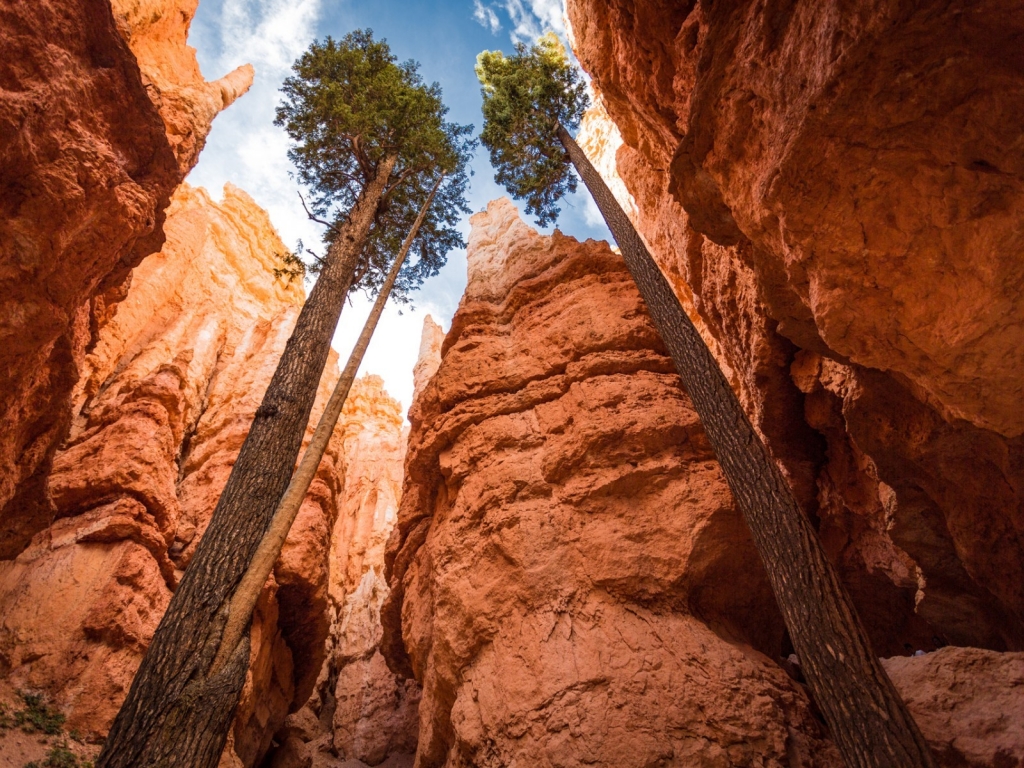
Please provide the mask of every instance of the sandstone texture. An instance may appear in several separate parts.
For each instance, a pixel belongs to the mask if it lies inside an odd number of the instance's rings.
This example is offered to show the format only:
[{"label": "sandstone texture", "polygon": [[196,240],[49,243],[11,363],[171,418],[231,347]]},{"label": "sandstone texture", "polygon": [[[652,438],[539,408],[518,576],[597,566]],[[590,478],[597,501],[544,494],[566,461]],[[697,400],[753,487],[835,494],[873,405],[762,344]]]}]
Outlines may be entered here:
[{"label": "sandstone texture", "polygon": [[1024,56],[1024,7],[1006,0],[960,5],[876,2],[850,7],[834,2],[734,3],[568,0],[575,50],[601,98],[584,124],[581,142],[607,177],[731,381],[752,420],[795,488],[850,590],[878,653],[886,656],[956,644],[1002,651],[1024,649],[1024,262],[1024,164]]},{"label": "sandstone texture", "polygon": [[1015,767],[1024,764],[1024,720],[1019,716],[1024,709],[1024,653],[998,653],[981,649],[948,647],[923,656],[883,659],[883,665],[912,712],[922,732],[932,746],[938,764],[944,768]]},{"label": "sandstone texture", "polygon": [[[131,286],[80,364],[82,375],[71,397],[73,418],[67,443],[55,456],[49,486],[56,517],[15,559],[0,562],[0,670],[12,685],[46,692],[68,717],[68,726],[98,739],[110,725],[173,590],[210,517],[303,302],[302,286],[273,275],[285,249],[266,216],[245,193],[228,185],[221,203],[213,202],[204,190],[181,186],[168,209],[165,247],[133,270]],[[309,697],[323,661],[330,626],[326,553],[339,506],[343,474],[341,437],[334,438],[256,610],[251,667],[232,733],[235,756],[246,767],[258,763],[285,716]],[[314,424],[338,373],[332,360],[312,415]]]},{"label": "sandstone texture", "polygon": [[[330,610],[333,620],[325,661],[312,696],[299,711],[289,717],[275,737],[277,744],[269,763],[274,768],[316,768],[343,765],[392,765],[416,752],[419,687],[415,681],[402,679],[389,670],[379,650],[382,631],[379,610],[389,591],[384,576],[384,548],[396,521],[401,495],[406,436],[399,403],[387,394],[379,377],[367,375],[354,382],[338,425],[346,468],[344,488],[329,551],[330,573],[329,582]],[[428,355],[439,358],[439,348],[424,344]],[[431,328],[440,329],[428,317],[423,338]]]},{"label": "sandstone texture", "polygon": [[415,402],[437,370],[440,365],[441,357],[441,349],[445,335],[442,327],[433,320],[432,316],[428,314],[424,319],[418,358],[413,370],[413,379],[414,383],[413,402]]},{"label": "sandstone texture", "polygon": [[92,0],[72,3],[44,1],[4,3],[0,9],[0,224],[0,452],[0,558],[14,558],[52,518],[55,511],[46,493],[46,480],[55,448],[67,434],[71,410],[69,397],[79,375],[79,367],[116,303],[124,297],[131,268],[162,247],[164,214],[172,192],[195,163],[215,114],[248,88],[253,72],[247,66],[214,83],[204,82],[185,37],[197,3],[193,0]]},{"label": "sandstone texture", "polygon": [[701,427],[620,258],[605,243],[539,235],[523,223],[509,200],[499,200],[471,220],[468,287],[444,343],[441,366],[410,409],[411,429],[399,521],[387,548],[390,594],[383,609],[385,655],[391,667],[422,682],[417,766],[780,766],[840,764],[801,687],[768,657],[780,654],[783,632],[762,568]]}]

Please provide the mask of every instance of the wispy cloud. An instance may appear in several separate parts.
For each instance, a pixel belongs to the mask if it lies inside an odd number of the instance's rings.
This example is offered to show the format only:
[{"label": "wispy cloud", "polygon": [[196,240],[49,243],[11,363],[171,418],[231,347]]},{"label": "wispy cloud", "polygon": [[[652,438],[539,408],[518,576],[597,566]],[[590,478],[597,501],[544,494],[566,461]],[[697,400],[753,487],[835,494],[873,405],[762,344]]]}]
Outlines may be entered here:
[{"label": "wispy cloud", "polygon": [[226,0],[221,7],[219,27],[223,56],[232,60],[240,58],[257,61],[270,73],[279,74],[287,71],[299,53],[310,44],[321,9],[321,0]]},{"label": "wispy cloud", "polygon": [[504,0],[505,9],[511,19],[512,25],[511,35],[513,42],[533,43],[543,32],[537,18],[526,8],[521,0]]},{"label": "wispy cloud", "polygon": [[[550,30],[554,32],[564,39],[566,30],[565,23],[565,0],[528,0],[529,9],[533,16],[537,18],[542,32]],[[513,0],[506,0],[509,4]],[[518,4],[519,0],[515,0]]]},{"label": "wispy cloud", "polygon": [[292,167],[287,157],[289,142],[284,130],[272,125],[280,87],[296,58],[315,38],[316,26],[322,7],[322,0],[225,0],[220,6],[207,9],[201,3],[194,28],[197,48],[205,75],[212,79],[242,63],[252,63],[256,74],[252,89],[215,120],[213,130],[196,168],[189,177],[189,183],[205,187],[217,198],[224,183],[230,181],[247,191],[270,215],[285,242],[291,246],[300,238],[311,244],[320,242],[319,228],[309,222],[299,203],[296,184],[288,177]]},{"label": "wispy cloud", "polygon": [[545,32],[551,30],[564,40],[566,36],[566,28],[564,20],[565,8],[564,0],[499,0],[489,5],[480,0],[474,0],[473,19],[495,34],[502,29],[501,19],[507,16],[510,37],[514,43],[532,43]]},{"label": "wispy cloud", "polygon": [[[218,6],[214,0],[201,2],[190,42],[196,46],[205,76],[211,80],[245,62],[252,63],[257,73],[252,89],[218,117],[198,164],[187,180],[193,185],[206,187],[216,200],[224,184],[230,181],[248,192],[268,214],[285,243],[293,248],[298,239],[320,252],[322,227],[308,220],[297,195],[299,185],[289,176],[294,169],[286,154],[290,145],[286,132],[272,124],[282,82],[291,72],[292,63],[316,37],[321,14],[328,9],[323,0],[226,0]],[[417,357],[423,315],[429,312],[447,325],[461,294],[461,284],[446,293],[440,277],[432,280],[430,296],[416,296],[416,310],[389,302],[359,372],[371,372],[383,376],[388,392],[409,407],[412,390],[412,369]],[[348,356],[372,303],[359,293],[346,305],[332,344],[343,360]],[[465,258],[453,253],[451,271],[458,272],[456,283],[465,281]]]},{"label": "wispy cloud", "polygon": [[489,30],[492,34],[496,34],[501,28],[501,23],[495,11],[492,7],[484,5],[480,0],[474,0],[474,10],[473,17],[479,24]]}]

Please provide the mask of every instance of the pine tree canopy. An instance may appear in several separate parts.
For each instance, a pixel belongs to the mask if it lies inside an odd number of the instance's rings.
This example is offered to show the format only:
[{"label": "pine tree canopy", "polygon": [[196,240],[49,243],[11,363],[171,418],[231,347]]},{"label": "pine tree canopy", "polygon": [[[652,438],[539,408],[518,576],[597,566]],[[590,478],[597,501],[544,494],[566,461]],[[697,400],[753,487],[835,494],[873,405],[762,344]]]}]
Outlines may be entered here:
[{"label": "pine tree canopy", "polygon": [[[398,63],[385,40],[375,40],[371,30],[356,30],[341,38],[314,42],[293,65],[294,74],[285,80],[275,122],[284,127],[294,143],[288,155],[296,167],[298,180],[310,190],[312,212],[334,222],[336,230],[386,157],[398,156],[382,197],[352,287],[375,292],[439,174],[445,174],[445,182],[439,190],[413,247],[420,260],[407,264],[395,288],[400,299],[443,266],[449,249],[464,245],[454,226],[465,207],[466,166],[477,143],[471,138],[473,127],[448,122],[439,84],[425,84],[414,61]],[[336,232],[329,229],[324,240],[330,244]]]},{"label": "pine tree canopy", "polygon": [[589,101],[580,75],[569,61],[565,50],[555,34],[548,32],[532,48],[518,43],[514,55],[506,56],[500,51],[483,51],[477,58],[476,73],[482,85],[484,127],[480,139],[489,152],[496,179],[514,198],[527,200],[527,212],[535,214],[540,225],[555,222],[560,209],[554,204],[568,192],[575,191],[577,181],[568,156],[557,136],[558,124],[570,132],[576,130]]},{"label": "pine tree canopy", "polygon": [[[446,124],[453,145],[457,147],[459,160],[454,170],[447,172],[413,241],[409,256],[392,290],[392,297],[401,302],[408,302],[410,293],[418,289],[424,280],[437,274],[446,262],[449,251],[467,246],[457,228],[461,213],[472,213],[466,201],[470,171],[466,168],[477,143],[473,137],[474,127]],[[383,201],[363,250],[351,291],[361,290],[371,295],[377,292],[440,172],[418,174],[397,189]],[[334,234],[329,231],[328,239]]]}]

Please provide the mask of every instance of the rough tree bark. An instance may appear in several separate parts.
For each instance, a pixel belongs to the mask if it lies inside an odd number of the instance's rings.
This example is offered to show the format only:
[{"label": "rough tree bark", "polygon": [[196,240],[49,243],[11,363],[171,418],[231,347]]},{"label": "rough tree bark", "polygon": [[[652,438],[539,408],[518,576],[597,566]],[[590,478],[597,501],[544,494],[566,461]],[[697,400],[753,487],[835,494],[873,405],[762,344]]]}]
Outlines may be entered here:
[{"label": "rough tree bark", "polygon": [[372,180],[367,183],[330,249],[319,277],[303,307],[208,526],[156,632],[97,761],[97,768],[138,768],[149,767],[214,768],[222,752],[250,659],[247,634],[216,673],[209,674],[228,615],[228,599],[251,561],[292,474],[336,325],[364,242],[397,159],[393,155],[380,163]]},{"label": "rough tree bark", "polygon": [[233,656],[233,651],[242,640],[263,586],[271,572],[318,469],[372,336],[406,257],[444,177],[442,175],[431,190],[389,271],[368,317],[319,421],[309,444],[274,514],[273,520],[231,599],[227,620],[220,646],[209,673],[214,676]]},{"label": "rough tree bark", "polygon": [[932,755],[917,726],[873,652],[851,600],[821,546],[816,533],[746,415],[715,360],[620,205],[571,135],[560,125],[557,136],[592,195],[614,237],[699,416],[758,549],[809,686],[847,765],[851,768],[933,768]]}]

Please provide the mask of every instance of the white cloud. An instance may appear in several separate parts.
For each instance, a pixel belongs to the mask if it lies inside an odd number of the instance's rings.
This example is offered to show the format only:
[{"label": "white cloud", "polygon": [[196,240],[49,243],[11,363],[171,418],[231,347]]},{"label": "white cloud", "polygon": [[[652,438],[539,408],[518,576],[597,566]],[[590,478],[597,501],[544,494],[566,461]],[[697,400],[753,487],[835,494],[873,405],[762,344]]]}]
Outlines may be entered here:
[{"label": "white cloud", "polygon": [[[449,320],[443,309],[428,302],[416,301],[416,310],[390,302],[386,306],[359,370],[359,374],[372,373],[381,376],[390,395],[400,401],[404,415],[411,404],[413,388],[413,368],[418,356],[424,316],[430,314],[447,328]],[[370,311],[372,301],[360,294],[352,298],[352,303],[345,306],[332,345],[339,352],[339,367],[343,367]]]},{"label": "white cloud", "polygon": [[600,228],[606,226],[605,220],[593,198],[585,189],[580,196],[584,201],[584,207],[583,212],[584,220],[591,226]]},{"label": "white cloud", "polygon": [[503,0],[503,4],[512,24],[511,37],[513,42],[531,44],[547,31],[553,31],[565,42],[566,30],[564,20],[565,0],[513,0]]},{"label": "white cloud", "polygon": [[530,44],[547,31],[552,30],[566,43],[565,0],[498,0],[495,4],[487,5],[481,0],[474,0],[473,18],[494,35],[503,28],[499,11],[508,19],[510,26],[510,36],[513,42]]},{"label": "white cloud", "polygon": [[504,5],[512,23],[511,37],[513,42],[530,44],[534,42],[542,35],[545,30],[541,29],[540,23],[531,11],[524,6],[523,0],[504,0]]},{"label": "white cloud", "polygon": [[306,48],[313,39],[316,22],[320,13],[320,0],[226,0],[221,7],[219,29],[222,46],[222,57],[231,61],[244,60],[261,64],[264,71],[275,75],[286,73],[299,53]]},{"label": "white cloud", "polygon": [[289,177],[292,167],[287,157],[289,139],[282,129],[273,125],[275,108],[279,100],[279,89],[293,62],[314,39],[322,0],[226,0],[212,19],[202,16],[202,6],[194,30],[195,44],[207,78],[211,79],[247,61],[255,67],[255,78],[251,90],[215,119],[211,134],[198,164],[188,178],[190,184],[206,187],[216,199],[224,183],[230,181],[245,190],[267,211],[286,244],[292,248],[300,237],[308,244],[320,244],[320,227],[308,221],[297,196],[298,184]]},{"label": "white cloud", "polygon": [[564,39],[566,29],[565,22],[565,0],[529,0],[530,8],[534,16],[538,18],[545,31],[550,29]]},{"label": "white cloud", "polygon": [[494,9],[489,6],[485,6],[480,0],[474,0],[474,9],[473,18],[480,24],[487,29],[494,35],[501,29],[501,23]]}]

